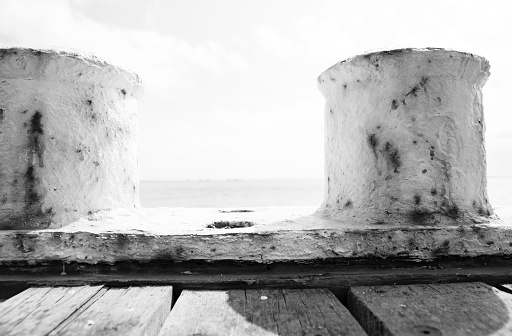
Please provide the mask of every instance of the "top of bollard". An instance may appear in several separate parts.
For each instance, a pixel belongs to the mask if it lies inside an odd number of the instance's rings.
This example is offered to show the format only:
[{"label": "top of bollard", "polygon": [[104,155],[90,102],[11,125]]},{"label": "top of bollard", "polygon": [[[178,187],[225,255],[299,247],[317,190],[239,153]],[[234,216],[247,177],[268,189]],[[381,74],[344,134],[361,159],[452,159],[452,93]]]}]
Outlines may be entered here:
[{"label": "top of bollard", "polygon": [[480,58],[485,59],[484,57],[480,56],[474,54],[469,52],[461,51],[450,49],[434,47],[426,47],[424,48],[408,48],[386,49],[381,49],[369,51],[346,59],[338,63],[339,64],[347,62],[357,58],[368,58],[374,56],[384,55],[391,56],[397,56],[402,54],[406,54],[416,52],[429,53],[433,53],[440,52],[448,54],[458,54],[461,56]]},{"label": "top of bollard", "polygon": [[0,48],[0,79],[10,79],[45,80],[62,82],[71,81],[82,83],[101,83],[102,87],[111,85],[116,87],[120,87],[136,98],[141,97],[143,90],[143,83],[139,76],[135,73],[101,59],[92,54],[80,51],[73,51],[50,49],[39,49],[14,47],[12,48]]},{"label": "top of bollard", "polygon": [[364,58],[368,59],[373,57],[386,56],[400,56],[405,54],[416,53],[420,53],[431,54],[440,53],[448,55],[448,57],[456,55],[460,57],[464,57],[480,59],[488,62],[484,57],[471,53],[463,51],[459,51],[451,49],[440,48],[434,47],[427,47],[423,48],[409,48],[387,49],[369,51],[355,56],[350,57],[337,63],[328,69],[341,65],[341,64],[350,62],[357,59]]},{"label": "top of bollard", "polygon": [[[465,68],[468,60],[473,60],[477,65],[472,73],[467,73],[464,75],[472,80],[476,80],[483,85],[490,74],[489,70],[491,66],[486,58],[467,52],[441,48],[427,47],[425,48],[411,48],[387,49],[371,51],[348,58],[337,63],[325,70],[317,79],[319,86],[330,85],[329,82],[336,82],[336,77],[340,76],[345,77],[347,72],[349,72],[356,68],[363,69],[360,71],[381,72],[389,65],[397,67],[405,68],[406,64],[401,60],[410,57],[414,57],[414,62],[407,62],[410,67],[415,61],[414,67],[427,71],[436,71],[436,64],[438,65],[442,62],[456,62],[460,64],[461,68]],[[438,67],[439,75],[446,73],[441,67]]]}]

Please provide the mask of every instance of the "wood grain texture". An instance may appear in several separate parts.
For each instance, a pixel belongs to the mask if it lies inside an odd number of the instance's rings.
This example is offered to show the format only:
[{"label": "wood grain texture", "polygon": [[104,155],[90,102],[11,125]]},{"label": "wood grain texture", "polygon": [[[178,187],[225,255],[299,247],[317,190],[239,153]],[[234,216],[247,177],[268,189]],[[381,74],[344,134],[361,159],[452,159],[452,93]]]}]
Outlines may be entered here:
[{"label": "wood grain texture", "polygon": [[200,291],[183,291],[161,330],[159,336],[176,335],[200,335],[204,336],[223,335],[256,335],[260,336],[267,335],[366,335],[361,327],[329,290],[325,289],[264,289],[258,290]]},{"label": "wood grain texture", "polygon": [[52,336],[61,335],[71,335],[75,336],[90,335],[157,335],[171,308],[172,298],[172,286],[163,286],[161,287],[145,287],[111,288],[94,298],[92,303],[72,316],[51,334]]},{"label": "wood grain texture", "polygon": [[75,321],[75,319],[85,311],[100,298],[108,291],[108,287],[103,287],[88,301],[83,305],[75,311],[72,314],[50,333],[49,332],[48,336],[52,336],[56,335],[65,334],[65,330],[69,325]]},{"label": "wood grain texture", "polygon": [[454,284],[419,285],[399,286],[376,286],[354,287],[349,290],[348,297],[348,308],[370,336],[377,335],[428,335],[432,336],[451,335],[512,335],[512,324],[510,311],[512,311],[512,295],[482,283],[459,283]]},{"label": "wood grain texture", "polygon": [[0,304],[0,335],[4,336],[13,335],[32,335],[30,336],[46,335],[54,329],[63,321],[83,305],[100,290],[102,286],[88,287],[90,286],[84,286],[80,287],[30,288]]}]

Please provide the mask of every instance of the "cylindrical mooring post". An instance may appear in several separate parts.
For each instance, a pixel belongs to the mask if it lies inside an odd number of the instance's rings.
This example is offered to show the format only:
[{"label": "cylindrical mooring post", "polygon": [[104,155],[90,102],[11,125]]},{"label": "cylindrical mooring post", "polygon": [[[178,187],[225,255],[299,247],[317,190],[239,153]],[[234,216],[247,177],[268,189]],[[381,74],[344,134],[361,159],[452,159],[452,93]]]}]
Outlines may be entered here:
[{"label": "cylindrical mooring post", "polygon": [[78,218],[102,210],[139,207],[137,149],[137,99],[142,93],[141,81],[137,75],[109,64],[94,57],[56,51],[14,48],[0,50],[0,229],[31,229],[60,227]]},{"label": "cylindrical mooring post", "polygon": [[426,49],[404,49],[376,52],[358,56],[338,63],[321,74],[318,79],[319,88],[326,100],[325,111],[326,138],[325,153],[326,191],[320,213],[328,217],[343,220],[362,220],[370,224],[395,223],[425,224],[456,223],[469,219],[480,222],[493,214],[486,194],[486,164],[484,144],[484,124],[481,89],[489,75],[489,65],[486,59],[468,53],[430,48]]}]

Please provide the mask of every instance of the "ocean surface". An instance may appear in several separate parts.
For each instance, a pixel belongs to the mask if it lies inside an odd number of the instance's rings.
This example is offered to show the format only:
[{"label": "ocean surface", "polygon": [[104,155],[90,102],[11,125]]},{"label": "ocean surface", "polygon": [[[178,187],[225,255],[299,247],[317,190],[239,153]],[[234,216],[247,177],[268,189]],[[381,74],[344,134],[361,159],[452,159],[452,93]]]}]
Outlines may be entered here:
[{"label": "ocean surface", "polygon": [[[304,179],[302,180],[213,180],[191,181],[142,181],[140,187],[141,203],[143,207],[254,207],[279,206],[319,206],[323,199],[323,179]],[[488,195],[492,206],[512,206],[512,178],[488,178]]]}]

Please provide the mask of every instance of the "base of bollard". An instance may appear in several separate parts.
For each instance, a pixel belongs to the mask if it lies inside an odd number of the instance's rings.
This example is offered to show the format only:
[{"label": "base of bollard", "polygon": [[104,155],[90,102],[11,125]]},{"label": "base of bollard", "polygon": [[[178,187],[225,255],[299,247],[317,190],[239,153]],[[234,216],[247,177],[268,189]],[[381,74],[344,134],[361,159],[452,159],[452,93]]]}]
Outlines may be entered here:
[{"label": "base of bollard", "polygon": [[420,261],[430,261],[445,258],[500,257],[512,257],[512,207],[496,208],[497,216],[488,223],[460,222],[456,225],[422,225],[402,223],[398,224],[367,224],[359,222],[355,217],[353,221],[339,221],[327,219],[314,215],[316,207],[271,207],[273,208],[207,209],[181,208],[146,208],[135,211],[125,211],[99,212],[62,228],[32,231],[0,231],[0,263],[20,262],[33,265],[49,262],[75,262],[89,264],[127,262],[148,262],[159,260],[176,262],[197,261],[224,261],[253,262],[266,264],[278,262],[314,262],[324,260],[339,261],[383,259],[394,259]]}]

